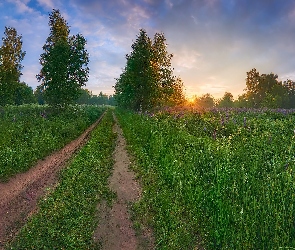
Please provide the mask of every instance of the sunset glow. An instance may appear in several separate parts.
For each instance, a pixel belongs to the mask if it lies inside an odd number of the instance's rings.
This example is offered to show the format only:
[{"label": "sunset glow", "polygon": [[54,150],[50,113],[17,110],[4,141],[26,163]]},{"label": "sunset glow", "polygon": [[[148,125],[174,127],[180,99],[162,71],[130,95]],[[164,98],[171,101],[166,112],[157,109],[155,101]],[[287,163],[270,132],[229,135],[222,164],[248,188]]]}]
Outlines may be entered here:
[{"label": "sunset glow", "polygon": [[48,14],[53,8],[59,9],[69,24],[72,35],[81,32],[88,42],[87,47],[90,57],[90,76],[87,88],[95,94],[102,92],[108,94],[113,94],[115,81],[119,76],[126,62],[125,55],[129,53],[131,44],[135,40],[140,28],[144,28],[151,37],[156,32],[164,32],[168,45],[167,50],[174,55],[172,61],[176,76],[180,76],[184,83],[186,95],[190,97],[209,93],[219,99],[226,91],[232,93],[235,98],[242,93],[245,86],[246,72],[254,68],[263,73],[277,73],[280,80],[295,79],[295,51],[294,47],[295,25],[295,4],[292,0],[280,1],[224,1],[218,0],[192,1],[176,0],[156,1],[152,0],[132,1],[121,1],[117,0],[105,1],[81,0],[62,1],[52,0],[10,0],[0,2],[0,26],[3,34],[5,25],[15,27],[23,37],[23,49],[27,52],[23,62],[24,66],[22,80],[35,89],[39,84],[35,77],[40,69],[39,61],[43,46],[49,33],[48,20]]}]

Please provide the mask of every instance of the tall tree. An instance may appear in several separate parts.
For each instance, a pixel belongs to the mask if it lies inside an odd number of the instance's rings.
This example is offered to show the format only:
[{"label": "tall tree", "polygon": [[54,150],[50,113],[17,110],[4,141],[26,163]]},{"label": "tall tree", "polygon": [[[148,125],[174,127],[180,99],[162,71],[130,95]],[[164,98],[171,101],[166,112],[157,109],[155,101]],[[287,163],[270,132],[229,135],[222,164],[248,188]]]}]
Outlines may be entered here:
[{"label": "tall tree", "polygon": [[115,96],[116,102],[119,106],[135,110],[146,110],[165,105],[173,105],[177,104],[181,101],[184,101],[183,86],[181,79],[173,76],[173,70],[171,67],[171,62],[172,54],[168,54],[166,49],[167,45],[165,42],[166,40],[163,34],[156,33],[153,41],[148,37],[145,30],[141,29],[136,41],[132,45],[132,51],[130,55],[126,55],[127,63],[121,75],[117,80],[115,87]]},{"label": "tall tree", "polygon": [[87,66],[89,61],[89,56],[85,48],[86,40],[81,34],[69,37],[70,31],[69,26],[65,20],[61,15],[59,10],[54,10],[49,15],[49,19],[50,33],[43,48],[44,52],[41,54],[40,63],[42,67],[39,75],[37,75],[37,79],[42,82],[42,87],[44,90],[44,97],[47,103],[53,105],[65,105],[75,102],[81,93],[81,87],[85,85],[88,79],[89,69]]},{"label": "tall tree", "polygon": [[26,53],[26,52],[22,50],[22,36],[17,34],[16,28],[11,27],[5,27],[4,37],[2,39],[2,45],[0,48],[0,105],[10,104],[14,104],[16,91],[18,87],[20,81],[21,71],[23,67],[21,63]]},{"label": "tall tree", "polygon": [[272,108],[283,107],[287,96],[286,90],[282,83],[283,82],[278,81],[278,75],[272,73],[268,74],[262,74],[260,75],[258,71],[254,68],[249,72],[247,72],[246,85],[246,96],[248,100],[252,107],[267,107]]},{"label": "tall tree", "polygon": [[117,100],[120,106],[125,108],[129,108],[135,110],[144,110],[149,109],[152,105],[150,102],[152,96],[154,96],[152,85],[154,84],[151,64],[152,54],[152,41],[147,35],[145,30],[141,29],[139,34],[135,42],[131,45],[132,51],[130,55],[126,55],[127,63],[125,68],[119,79],[117,81],[115,88]]},{"label": "tall tree", "polygon": [[155,33],[152,46],[152,63],[154,78],[154,80],[157,84],[156,89],[155,104],[159,106],[168,105],[176,105],[181,103],[184,101],[183,84],[180,78],[173,75],[173,69],[171,63],[171,59],[173,58],[173,54],[169,54],[167,50],[166,38],[163,33]]}]

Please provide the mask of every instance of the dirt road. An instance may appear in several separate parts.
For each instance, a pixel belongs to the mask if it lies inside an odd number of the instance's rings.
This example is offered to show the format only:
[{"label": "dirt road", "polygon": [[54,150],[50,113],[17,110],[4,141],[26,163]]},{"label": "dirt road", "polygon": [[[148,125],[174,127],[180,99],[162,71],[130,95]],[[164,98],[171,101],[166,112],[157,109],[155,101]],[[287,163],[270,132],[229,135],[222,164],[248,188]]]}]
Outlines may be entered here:
[{"label": "dirt road", "polygon": [[0,249],[2,249],[6,243],[13,239],[22,226],[26,223],[27,219],[37,210],[37,200],[46,193],[46,188],[54,186],[58,179],[58,173],[65,165],[72,155],[84,145],[88,139],[90,132],[95,128],[102,118],[103,116],[91,126],[79,137],[60,150],[41,160],[32,168],[27,172],[18,174],[10,179],[8,182],[0,183]]}]

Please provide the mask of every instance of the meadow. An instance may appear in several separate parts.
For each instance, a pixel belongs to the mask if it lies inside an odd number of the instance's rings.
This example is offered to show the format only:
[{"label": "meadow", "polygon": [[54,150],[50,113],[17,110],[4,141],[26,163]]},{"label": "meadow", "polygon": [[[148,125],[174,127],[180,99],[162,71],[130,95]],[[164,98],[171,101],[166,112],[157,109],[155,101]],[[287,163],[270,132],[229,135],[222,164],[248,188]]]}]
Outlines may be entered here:
[{"label": "meadow", "polygon": [[19,234],[13,242],[6,246],[7,249],[99,249],[99,242],[94,242],[93,238],[93,234],[98,222],[98,215],[96,209],[98,203],[102,198],[110,203],[114,195],[108,188],[108,177],[110,176],[113,163],[112,154],[114,148],[116,135],[112,132],[113,119],[111,111],[109,110],[95,129],[91,133],[91,138],[86,144],[73,158],[61,172],[59,177],[59,181],[55,188],[48,191],[46,196],[39,201],[39,207],[38,212],[31,217],[26,225],[21,230]]},{"label": "meadow", "polygon": [[[136,171],[143,189],[141,199],[132,206],[132,215],[135,227],[139,230],[147,226],[152,227],[155,238],[156,249],[195,249],[200,246],[210,249],[295,249],[295,123],[295,110],[219,109],[203,110],[167,109],[154,112],[135,113],[116,108],[114,111],[123,130],[133,162],[132,168]],[[107,187],[107,180],[111,173],[115,135],[112,131],[113,120],[112,111],[108,110],[98,127],[91,133],[90,140],[75,156],[62,171],[56,189],[48,191],[48,195],[40,200],[38,212],[30,218],[17,237],[7,248],[12,249],[37,248],[41,245],[49,249],[96,249],[100,246],[92,240],[92,234],[98,222],[96,206],[102,198],[110,202],[114,196]],[[60,114],[40,106],[1,108],[0,116],[1,120],[0,131],[4,133],[1,146],[1,172],[3,178],[20,171],[25,171],[33,162],[61,146],[76,137],[100,115],[105,109],[88,106],[76,106]],[[25,169],[22,164],[28,162],[27,155],[32,158]],[[43,151],[36,157],[28,151],[38,152]],[[3,151],[6,147],[12,150]]]},{"label": "meadow", "polygon": [[129,145],[129,150],[136,160],[134,167],[141,177],[144,191],[142,200],[134,206],[138,227],[142,223],[151,225],[154,229],[158,249],[194,249],[199,241],[207,249],[289,249],[295,247],[295,182],[294,178],[295,164],[295,112],[290,110],[214,109],[204,112],[167,109],[156,113],[145,112],[140,114],[128,113],[118,110],[116,112]]},{"label": "meadow", "polygon": [[4,181],[17,173],[26,171],[36,163],[40,159],[61,148],[69,142],[76,138],[95,121],[98,119],[105,109],[104,107],[88,106],[73,106],[66,109],[57,111],[47,106],[31,105],[24,105],[20,106],[6,106],[0,108],[0,180]]}]

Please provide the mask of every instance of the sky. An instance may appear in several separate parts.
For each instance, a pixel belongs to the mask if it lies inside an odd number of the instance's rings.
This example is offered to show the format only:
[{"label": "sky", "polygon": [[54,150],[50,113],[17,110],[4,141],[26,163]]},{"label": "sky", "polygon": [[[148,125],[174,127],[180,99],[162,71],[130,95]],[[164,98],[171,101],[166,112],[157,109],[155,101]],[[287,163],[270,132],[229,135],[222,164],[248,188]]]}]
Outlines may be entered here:
[{"label": "sky", "polygon": [[89,65],[90,71],[86,88],[97,94],[101,91],[106,94],[110,95],[114,93],[115,78],[119,77],[126,64],[125,55],[131,52],[131,45],[135,41],[140,29],[144,28],[152,39],[156,32],[164,33],[168,44],[167,48],[168,52],[173,54],[172,63],[175,76],[179,76],[184,82],[185,93],[189,97],[209,93],[216,98],[221,98],[225,92],[231,92],[235,98],[242,94],[246,86],[246,73],[255,67],[260,74],[276,73],[281,81],[288,79],[295,80],[295,0],[289,0],[136,0],[0,0],[0,36],[3,37],[5,26],[14,27],[23,38],[23,49],[27,53],[22,63],[23,67],[21,80],[25,82],[34,89],[40,84],[35,77],[40,70],[39,58],[46,40],[49,35],[49,13],[54,9],[58,8],[70,27],[71,35],[81,33],[87,40],[86,48],[89,53],[90,61]]}]

